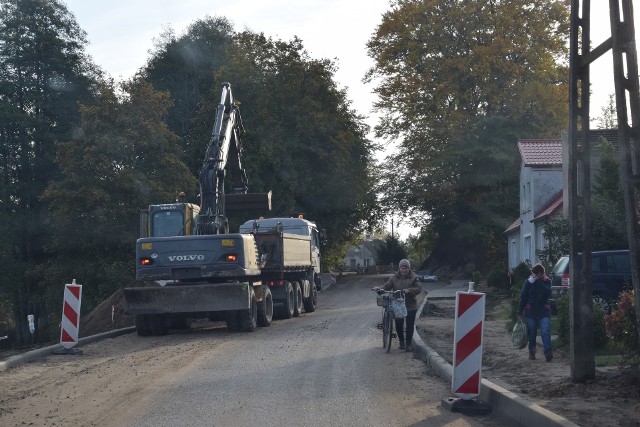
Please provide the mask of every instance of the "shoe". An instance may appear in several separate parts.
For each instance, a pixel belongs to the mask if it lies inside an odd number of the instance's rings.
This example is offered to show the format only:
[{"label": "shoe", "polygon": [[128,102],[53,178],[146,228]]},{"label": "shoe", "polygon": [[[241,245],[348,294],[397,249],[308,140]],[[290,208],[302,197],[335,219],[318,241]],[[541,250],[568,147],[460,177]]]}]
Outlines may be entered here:
[{"label": "shoe", "polygon": [[551,353],[547,353],[546,352],[545,357],[546,362],[551,362],[553,358],[553,354]]},{"label": "shoe", "polygon": [[405,343],[401,341],[399,345],[399,349],[401,350],[405,350]]},{"label": "shoe", "polygon": [[413,346],[410,344],[406,346],[406,352],[413,352],[414,350]]},{"label": "shoe", "polygon": [[536,360],[535,353],[529,353],[529,360]]}]

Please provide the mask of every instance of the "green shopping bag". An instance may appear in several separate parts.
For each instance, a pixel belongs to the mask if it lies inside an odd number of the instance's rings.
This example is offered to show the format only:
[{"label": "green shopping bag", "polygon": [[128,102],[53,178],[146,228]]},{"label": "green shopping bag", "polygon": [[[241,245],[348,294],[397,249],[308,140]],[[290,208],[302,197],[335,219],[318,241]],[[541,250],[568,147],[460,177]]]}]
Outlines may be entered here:
[{"label": "green shopping bag", "polygon": [[527,327],[521,319],[518,319],[513,329],[512,334],[512,343],[514,348],[519,349],[523,349],[528,345],[528,340]]}]

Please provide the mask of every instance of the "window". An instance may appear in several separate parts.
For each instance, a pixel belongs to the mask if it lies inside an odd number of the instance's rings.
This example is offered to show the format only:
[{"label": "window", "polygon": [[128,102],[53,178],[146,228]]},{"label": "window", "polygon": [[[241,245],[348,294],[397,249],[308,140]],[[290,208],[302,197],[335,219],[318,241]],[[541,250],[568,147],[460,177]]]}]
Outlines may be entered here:
[{"label": "window", "polygon": [[184,233],[184,220],[182,212],[175,210],[165,210],[158,212],[154,212],[152,220],[152,235],[156,237],[161,237],[183,235]]},{"label": "window", "polygon": [[611,255],[607,257],[608,272],[628,272],[631,270],[630,265],[630,259],[629,254],[614,254],[616,255]]}]

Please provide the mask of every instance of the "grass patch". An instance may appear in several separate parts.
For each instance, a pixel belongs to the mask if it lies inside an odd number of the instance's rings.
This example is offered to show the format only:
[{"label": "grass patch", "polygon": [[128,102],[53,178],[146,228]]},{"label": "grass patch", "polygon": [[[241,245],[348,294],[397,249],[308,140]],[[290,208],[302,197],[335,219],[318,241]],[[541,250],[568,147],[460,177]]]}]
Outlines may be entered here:
[{"label": "grass patch", "polygon": [[618,354],[608,354],[598,355],[598,353],[595,357],[595,367],[616,366],[620,366],[623,362],[623,356]]},{"label": "grass patch", "polygon": [[500,304],[496,313],[496,317],[501,320],[510,320],[511,318],[511,305],[509,300],[505,300],[500,302]]}]

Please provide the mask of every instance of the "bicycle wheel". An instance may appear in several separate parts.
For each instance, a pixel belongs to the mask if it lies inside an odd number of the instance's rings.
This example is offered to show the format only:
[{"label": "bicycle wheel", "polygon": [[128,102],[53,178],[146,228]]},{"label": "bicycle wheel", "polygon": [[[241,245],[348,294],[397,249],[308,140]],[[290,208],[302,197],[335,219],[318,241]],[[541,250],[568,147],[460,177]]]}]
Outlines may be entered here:
[{"label": "bicycle wheel", "polygon": [[385,345],[385,349],[387,353],[390,352],[393,333],[393,315],[391,312],[387,312],[386,319],[384,327]]},{"label": "bicycle wheel", "polygon": [[390,316],[389,312],[385,310],[383,314],[382,324],[383,334],[383,349],[387,348],[390,341],[391,335],[388,326],[388,322],[387,320]]}]

